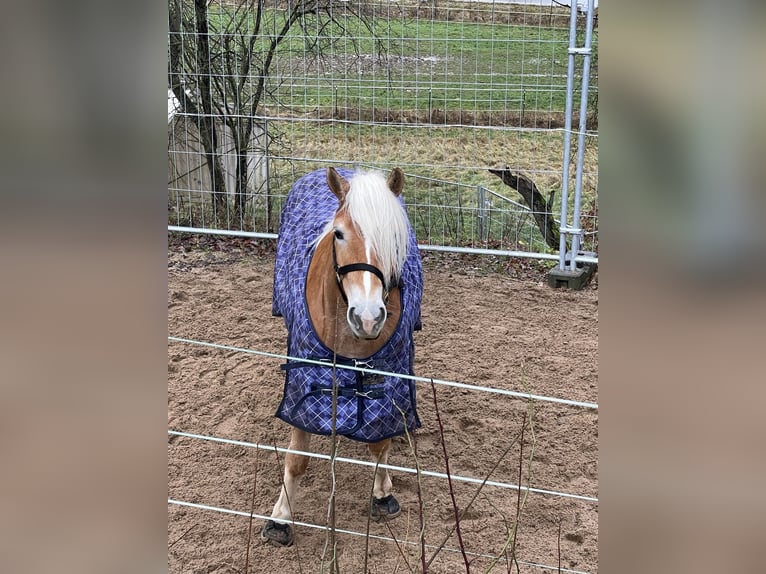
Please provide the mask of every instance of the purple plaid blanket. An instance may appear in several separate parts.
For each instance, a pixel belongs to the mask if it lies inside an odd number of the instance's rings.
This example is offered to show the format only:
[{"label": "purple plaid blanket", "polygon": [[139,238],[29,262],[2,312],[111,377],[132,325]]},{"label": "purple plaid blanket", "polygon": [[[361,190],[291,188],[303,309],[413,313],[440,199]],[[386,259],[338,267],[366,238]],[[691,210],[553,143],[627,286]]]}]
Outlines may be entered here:
[{"label": "purple plaid blanket", "polygon": [[[329,362],[328,367],[291,360],[281,367],[285,370],[284,393],[275,416],[286,422],[311,433],[329,435],[332,430],[332,406],[333,352],[318,339],[309,317],[305,296],[307,270],[313,253],[314,242],[337,209],[338,201],[326,184],[326,170],[318,170],[301,177],[293,186],[282,209],[273,287],[273,315],[283,317],[288,331],[288,353],[291,357],[304,358]],[[385,376],[338,368],[336,372],[338,391],[336,433],[364,442],[376,442],[421,426],[416,410],[415,382],[396,376]],[[420,309],[423,286],[421,262],[414,233],[410,230],[408,254],[401,278],[402,313],[396,330],[387,343],[375,354],[361,361],[337,356],[337,365],[352,365],[395,373],[413,375],[414,353],[413,330],[420,330]],[[353,171],[338,169],[339,173],[348,180],[353,176]]]}]

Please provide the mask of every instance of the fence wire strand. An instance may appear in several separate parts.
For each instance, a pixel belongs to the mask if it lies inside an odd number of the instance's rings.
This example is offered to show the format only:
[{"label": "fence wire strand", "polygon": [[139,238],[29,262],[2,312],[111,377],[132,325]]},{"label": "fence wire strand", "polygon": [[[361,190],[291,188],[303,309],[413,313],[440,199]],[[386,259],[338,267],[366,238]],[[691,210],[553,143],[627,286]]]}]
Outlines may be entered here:
[{"label": "fence wire strand", "polygon": [[[392,372],[358,366],[337,365],[336,367],[369,374],[377,374],[385,376],[392,376],[429,384],[433,382],[434,384],[476,391],[502,395],[529,400],[553,403],[589,409],[598,410],[598,404],[520,392],[490,387],[486,387],[451,381]],[[172,342],[196,345],[222,350],[238,352],[282,360],[299,361],[303,363],[327,366],[326,362],[255,350],[251,349],[172,336],[168,336],[168,340]]]},{"label": "fence wire strand", "polygon": [[[176,436],[263,450],[301,455],[324,460],[331,460],[332,456],[308,451],[299,451],[268,444],[263,444],[172,430],[168,430],[169,436]],[[504,482],[479,479],[479,478],[450,474],[449,478],[456,481],[490,486],[509,489],[526,491],[537,494],[546,495],[578,500],[593,503],[598,503],[598,499],[593,497],[531,487],[526,487]],[[366,461],[350,458],[336,456],[334,460],[346,463],[372,467],[376,467],[411,474],[417,474],[418,470],[414,468]],[[448,474],[420,469],[420,475],[447,480]]]},{"label": "fence wire strand", "polygon": [[[167,504],[220,513],[270,521],[271,517],[263,515],[219,507],[177,500],[168,498]],[[352,530],[336,528],[335,532],[341,534],[364,537],[389,542],[397,542],[401,544],[416,545],[420,542],[405,540],[396,540],[391,537],[359,532]],[[570,574],[591,574],[586,572],[522,560],[518,560],[519,564],[541,569],[563,572]],[[323,530],[327,530],[329,527],[312,523],[291,520],[292,525]],[[497,557],[489,554],[471,552],[466,550],[465,553],[477,558],[493,559]],[[444,546],[440,549],[452,553],[460,553],[459,549]],[[437,550],[437,546],[426,544],[426,548],[430,550]]]}]

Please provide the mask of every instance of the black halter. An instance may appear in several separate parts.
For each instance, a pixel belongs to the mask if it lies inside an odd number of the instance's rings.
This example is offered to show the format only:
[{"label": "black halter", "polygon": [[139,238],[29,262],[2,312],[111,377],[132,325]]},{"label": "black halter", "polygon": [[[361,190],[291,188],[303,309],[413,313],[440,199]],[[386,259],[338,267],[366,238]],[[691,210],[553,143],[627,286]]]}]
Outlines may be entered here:
[{"label": "black halter", "polygon": [[382,272],[375,266],[365,263],[353,263],[339,267],[337,263],[336,250],[335,244],[337,240],[333,237],[332,247],[333,265],[337,284],[342,297],[345,303],[348,304],[348,299],[342,284],[342,277],[350,272],[357,271],[367,271],[372,273],[381,281],[383,289],[383,300],[387,304],[389,293],[389,287]]}]

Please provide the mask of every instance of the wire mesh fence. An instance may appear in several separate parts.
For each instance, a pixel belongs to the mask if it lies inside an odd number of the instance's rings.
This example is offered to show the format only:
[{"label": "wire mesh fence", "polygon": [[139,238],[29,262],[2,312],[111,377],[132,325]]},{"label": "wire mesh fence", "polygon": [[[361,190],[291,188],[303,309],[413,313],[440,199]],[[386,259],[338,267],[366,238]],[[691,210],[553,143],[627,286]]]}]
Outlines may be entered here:
[{"label": "wire mesh fence", "polygon": [[[400,165],[408,176],[404,192],[409,214],[420,244],[487,248],[549,254],[556,251],[544,241],[529,205],[487,168],[507,167],[532,179],[553,215],[560,212],[570,8],[553,3],[546,6],[513,3],[334,0],[212,0],[208,2],[169,0],[168,181],[169,224],[181,227],[277,233],[281,205],[294,180],[313,169],[332,165],[386,169]],[[583,173],[583,250],[596,252],[598,244],[597,32],[595,28]],[[585,24],[582,14],[577,21],[577,34],[584,34]]]}]

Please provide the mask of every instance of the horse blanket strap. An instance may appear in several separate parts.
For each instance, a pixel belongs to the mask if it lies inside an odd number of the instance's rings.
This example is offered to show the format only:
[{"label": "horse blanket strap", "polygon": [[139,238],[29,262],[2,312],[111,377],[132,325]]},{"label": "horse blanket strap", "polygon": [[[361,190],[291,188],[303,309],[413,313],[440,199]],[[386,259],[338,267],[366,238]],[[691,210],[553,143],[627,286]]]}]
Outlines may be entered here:
[{"label": "horse blanket strap", "polygon": [[[416,408],[415,381],[393,375],[385,377],[342,368],[333,369],[333,352],[319,340],[309,317],[305,295],[307,271],[314,252],[316,240],[337,209],[338,199],[327,187],[325,170],[318,170],[300,178],[289,193],[282,211],[275,269],[272,312],[276,316],[282,316],[288,331],[288,355],[298,358],[280,366],[285,372],[283,397],[275,415],[285,422],[312,433],[328,435],[332,432],[332,406],[333,384],[337,385],[336,433],[362,442],[376,442],[411,431],[420,426]],[[408,254],[399,284],[402,301],[402,311],[397,329],[386,344],[370,358],[358,359],[335,356],[337,366],[353,366],[409,375],[413,375],[414,349],[412,333],[421,327],[420,310],[422,294],[422,269],[414,233],[410,232]],[[338,169],[339,173],[348,180],[354,175],[350,170]],[[300,358],[322,361],[323,365],[301,362]]]},{"label": "horse blanket strap", "polygon": [[327,367],[333,367],[333,364],[343,366],[352,366],[357,368],[368,369],[385,370],[386,365],[381,364],[375,360],[369,359],[351,359],[339,356],[336,356],[334,360],[319,356],[307,356],[305,362],[300,360],[291,360],[279,366],[281,370],[288,370],[296,368],[308,367],[317,364],[309,361],[313,361],[325,363]]}]

